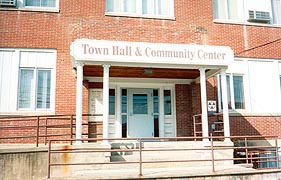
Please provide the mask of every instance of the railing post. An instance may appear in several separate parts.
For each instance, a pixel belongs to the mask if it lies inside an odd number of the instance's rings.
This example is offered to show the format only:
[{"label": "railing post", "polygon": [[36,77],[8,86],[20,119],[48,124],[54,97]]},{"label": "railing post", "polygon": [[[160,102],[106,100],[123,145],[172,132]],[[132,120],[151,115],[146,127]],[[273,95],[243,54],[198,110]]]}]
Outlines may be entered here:
[{"label": "railing post", "polygon": [[213,137],[211,132],[210,136],[211,142],[211,148],[212,162],[212,171],[214,174],[215,171],[215,167],[214,156],[214,152],[213,141]]},{"label": "railing post", "polygon": [[142,142],[140,138],[139,141],[139,176],[142,176]]},{"label": "railing post", "polygon": [[278,152],[279,154],[278,149],[278,142],[277,137],[275,137],[275,141],[276,151],[276,164],[277,162],[276,166],[278,170],[279,168],[279,156]]},{"label": "railing post", "polygon": [[40,122],[40,118],[41,117],[37,116],[37,124],[36,128],[37,126],[36,133],[36,147],[38,147],[39,141],[39,122],[40,124],[39,120]]},{"label": "railing post", "polygon": [[[74,138],[73,137],[73,115],[71,115],[70,118],[70,139]],[[70,141],[71,146],[73,143],[73,141]]]},{"label": "railing post", "polygon": [[47,131],[48,121],[47,123],[48,118],[46,116],[45,121],[45,134],[44,143],[46,146],[47,142]]},{"label": "railing post", "polygon": [[[249,158],[248,155],[248,148],[247,141],[247,137],[245,137],[245,149],[246,161],[247,165],[249,163],[248,158]],[[252,158],[251,161],[252,163]]]},{"label": "railing post", "polygon": [[50,168],[51,164],[50,166],[51,162],[51,140],[49,140],[48,149],[48,165],[47,174],[48,172],[47,176],[48,180],[50,177]]}]

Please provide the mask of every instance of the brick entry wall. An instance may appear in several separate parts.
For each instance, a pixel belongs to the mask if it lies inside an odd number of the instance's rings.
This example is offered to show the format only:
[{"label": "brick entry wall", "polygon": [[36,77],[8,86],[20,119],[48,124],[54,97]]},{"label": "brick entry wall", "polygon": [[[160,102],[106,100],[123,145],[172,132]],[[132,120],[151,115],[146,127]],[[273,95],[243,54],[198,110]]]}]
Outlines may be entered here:
[{"label": "brick entry wall", "polygon": [[190,85],[182,84],[178,84],[175,86],[176,92],[176,107],[177,131],[177,135],[178,137],[185,136],[192,136],[193,134],[192,112],[191,111],[192,102],[191,93],[191,87]]}]

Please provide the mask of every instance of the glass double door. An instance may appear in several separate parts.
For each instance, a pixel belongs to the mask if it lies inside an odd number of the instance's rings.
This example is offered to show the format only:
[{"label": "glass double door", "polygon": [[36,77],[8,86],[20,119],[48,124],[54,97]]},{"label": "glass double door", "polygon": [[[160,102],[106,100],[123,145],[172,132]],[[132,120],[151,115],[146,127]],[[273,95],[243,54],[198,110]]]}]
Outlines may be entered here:
[{"label": "glass double door", "polygon": [[154,123],[153,102],[153,89],[127,89],[128,93],[128,137],[154,137]]}]

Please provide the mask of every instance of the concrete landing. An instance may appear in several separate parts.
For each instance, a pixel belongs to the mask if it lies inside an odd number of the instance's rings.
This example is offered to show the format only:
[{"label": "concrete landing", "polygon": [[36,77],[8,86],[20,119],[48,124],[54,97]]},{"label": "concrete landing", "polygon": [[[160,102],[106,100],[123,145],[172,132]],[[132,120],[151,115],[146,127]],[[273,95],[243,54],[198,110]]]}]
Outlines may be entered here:
[{"label": "concrete landing", "polygon": [[222,166],[216,167],[216,172],[212,173],[212,167],[182,168],[154,168],[144,169],[142,176],[137,175],[139,173],[138,169],[132,169],[128,170],[124,169],[116,170],[102,170],[88,171],[86,170],[77,172],[71,177],[59,178],[51,177],[50,180],[83,180],[106,179],[179,179],[208,180],[225,180],[242,179],[257,180],[255,179],[264,180],[275,180],[281,177],[281,170],[257,170],[243,166],[237,165],[231,165],[233,166],[224,167]]}]

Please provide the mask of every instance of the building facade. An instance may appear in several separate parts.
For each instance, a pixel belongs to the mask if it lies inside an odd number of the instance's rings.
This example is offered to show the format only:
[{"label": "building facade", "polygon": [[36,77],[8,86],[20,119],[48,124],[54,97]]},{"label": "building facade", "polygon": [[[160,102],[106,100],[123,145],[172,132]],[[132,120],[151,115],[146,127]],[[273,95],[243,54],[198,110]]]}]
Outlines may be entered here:
[{"label": "building facade", "polygon": [[102,0],[98,1],[48,0],[44,1],[34,0],[1,0],[0,16],[0,114],[4,116],[11,115],[66,114],[76,114],[76,138],[82,137],[82,113],[103,114],[103,117],[90,118],[88,122],[102,122],[97,126],[88,128],[103,131],[103,137],[153,137],[194,136],[193,116],[199,114],[202,121],[202,135],[208,136],[213,121],[210,113],[222,113],[224,121],[224,135],[281,135],[281,4],[280,0],[238,0],[189,1],[177,0]]}]

